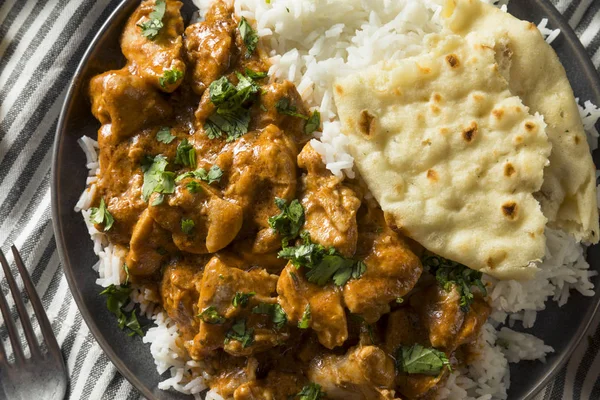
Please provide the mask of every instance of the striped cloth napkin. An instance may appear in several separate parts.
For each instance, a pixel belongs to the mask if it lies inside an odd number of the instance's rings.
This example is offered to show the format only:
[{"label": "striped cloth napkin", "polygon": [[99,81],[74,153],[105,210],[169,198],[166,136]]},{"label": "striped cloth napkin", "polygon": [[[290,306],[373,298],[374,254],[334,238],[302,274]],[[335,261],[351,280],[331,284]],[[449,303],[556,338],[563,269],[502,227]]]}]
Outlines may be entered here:
[{"label": "striped cloth napkin", "polygon": [[[10,244],[16,244],[29,268],[63,352],[69,370],[70,380],[68,399],[137,399],[142,397],[118,372],[91,335],[72,298],[61,268],[52,229],[50,205],[50,176],[51,152],[58,116],[70,79],[87,46],[119,0],[0,0],[0,244],[6,255]],[[588,335],[556,378],[537,398],[542,399],[600,399],[600,317],[598,317]],[[600,0],[552,0],[580,37],[596,67],[600,67]],[[7,332],[1,328],[0,339],[7,343]],[[4,278],[0,286],[5,294],[9,291]]]}]

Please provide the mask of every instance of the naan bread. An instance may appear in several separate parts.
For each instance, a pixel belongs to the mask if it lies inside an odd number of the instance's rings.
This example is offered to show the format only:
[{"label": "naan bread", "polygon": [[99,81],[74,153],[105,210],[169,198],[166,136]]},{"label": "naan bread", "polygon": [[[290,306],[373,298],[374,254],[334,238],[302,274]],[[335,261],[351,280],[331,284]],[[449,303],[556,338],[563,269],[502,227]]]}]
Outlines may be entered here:
[{"label": "naan bread", "polygon": [[528,278],[538,269],[529,262],[542,258],[545,250],[544,228],[547,221],[532,194],[540,189],[551,148],[546,135],[543,117],[530,115],[526,106],[508,90],[508,84],[496,64],[493,39],[483,39],[470,35],[464,39],[457,35],[441,36],[429,36],[430,53],[393,64],[384,64],[336,81],[334,90],[336,104],[344,132],[349,138],[351,151],[358,169],[389,219],[407,235],[435,253],[500,278]]},{"label": "naan bread", "polygon": [[546,130],[553,147],[549,166],[545,169],[543,186],[536,197],[541,204],[544,214],[549,220],[549,227],[563,230],[571,234],[578,240],[597,243],[599,238],[599,223],[595,179],[595,168],[575,99],[564,69],[552,47],[547,44],[534,24],[522,21],[490,5],[477,0],[447,0],[443,13],[447,27],[453,32],[464,36],[472,32],[494,36],[496,44],[497,60],[509,82],[511,92],[519,96],[530,109],[543,115],[548,126]]}]

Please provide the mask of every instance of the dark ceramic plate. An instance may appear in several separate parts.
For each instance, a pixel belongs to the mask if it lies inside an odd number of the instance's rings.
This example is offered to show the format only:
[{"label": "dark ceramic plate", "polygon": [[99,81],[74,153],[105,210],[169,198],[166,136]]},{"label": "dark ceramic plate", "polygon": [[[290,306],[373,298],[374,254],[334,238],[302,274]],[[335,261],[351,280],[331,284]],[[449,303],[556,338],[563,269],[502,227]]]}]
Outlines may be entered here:
[{"label": "dark ceramic plate", "polygon": [[[90,267],[97,261],[81,215],[72,211],[84,187],[87,174],[84,155],[76,141],[83,135],[96,137],[99,125],[90,112],[90,104],[86,94],[86,84],[92,76],[110,69],[120,68],[124,63],[118,43],[120,31],[140,0],[124,0],[113,12],[89,46],[74,76],[60,116],[55,141],[52,174],[52,210],[57,246],[72,294],[86,322],[99,343],[120,372],[148,399],[182,399],[188,396],[158,390],[157,385],[161,378],[156,371],[149,347],[138,338],[131,339],[118,329],[115,318],[106,310],[105,299],[99,295],[100,288],[94,283],[98,275]],[[555,349],[544,364],[537,362],[524,362],[511,366],[511,384],[509,399],[532,398],[553,376],[567,359],[584,334],[600,302],[600,291],[592,298],[586,298],[575,292],[564,308],[559,308],[550,300],[546,311],[538,314],[537,323],[531,332],[542,338]],[[561,29],[561,34],[553,45],[566,69],[576,96],[600,104],[600,80],[583,47],[567,23],[547,0],[513,1],[508,9],[517,17],[538,23],[544,17],[549,18],[549,27]],[[600,271],[600,247],[595,245],[588,254],[592,269]],[[184,0],[183,14],[189,20],[194,10],[191,0]],[[595,159],[597,166],[599,159],[596,153]]]}]

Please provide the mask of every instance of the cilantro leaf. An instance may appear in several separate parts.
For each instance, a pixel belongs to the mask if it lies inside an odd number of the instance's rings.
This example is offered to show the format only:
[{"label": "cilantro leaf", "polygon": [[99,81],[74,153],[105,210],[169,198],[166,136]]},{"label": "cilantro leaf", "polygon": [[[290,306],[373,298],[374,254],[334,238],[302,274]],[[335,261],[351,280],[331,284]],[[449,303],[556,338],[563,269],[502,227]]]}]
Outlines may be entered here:
[{"label": "cilantro leaf", "polygon": [[167,144],[170,144],[176,137],[171,134],[170,128],[166,127],[161,127],[158,131],[156,135],[156,139],[160,142]]},{"label": "cilantro leaf", "polygon": [[275,203],[281,211],[279,215],[269,217],[268,222],[270,227],[281,235],[282,239],[283,247],[287,246],[288,242],[296,238],[299,234],[300,230],[304,225],[305,219],[304,209],[300,202],[296,199],[292,200],[288,206],[285,200],[280,198],[275,198]]},{"label": "cilantro leaf", "polygon": [[204,180],[209,184],[211,184],[215,182],[219,182],[223,175],[223,172],[218,165],[213,165],[208,172],[205,179],[203,176],[199,178],[203,180]]},{"label": "cilantro leaf", "polygon": [[164,201],[164,195],[162,194],[158,194],[154,199],[151,204],[151,206],[157,206],[163,203]]},{"label": "cilantro leaf", "polygon": [[236,292],[236,293],[232,301],[232,305],[235,307],[239,306],[243,308],[247,307],[248,304],[251,297],[255,296],[256,293],[254,292],[245,293],[241,292]]},{"label": "cilantro leaf", "polygon": [[258,42],[258,36],[256,32],[244,17],[242,17],[239,23],[238,27],[241,36],[247,49],[246,53],[246,57],[250,57],[255,50],[256,46]]},{"label": "cilantro leaf", "polygon": [[250,329],[247,328],[245,319],[237,319],[234,323],[230,329],[226,334],[225,342],[223,343],[228,344],[232,340],[236,340],[241,342],[243,348],[250,346],[254,341],[254,330],[250,328]]},{"label": "cilantro leaf", "polygon": [[202,187],[198,181],[192,180],[186,184],[186,188],[187,188],[189,192],[193,194],[198,193],[202,190]]},{"label": "cilantro leaf", "polygon": [[278,253],[278,257],[288,259],[298,268],[303,267],[310,269],[305,275],[309,282],[322,286],[327,284],[331,279],[336,286],[343,286],[351,279],[358,279],[366,272],[366,266],[364,262],[346,258],[339,253],[333,248],[326,248],[319,244],[313,243],[308,232],[304,232],[300,235],[303,239],[303,243],[293,247],[285,247]]},{"label": "cilantro leaf", "polygon": [[226,318],[222,316],[219,314],[214,306],[210,306],[206,308],[197,316],[202,320],[202,321],[208,324],[221,324],[225,322],[226,322]]},{"label": "cilantro leaf", "polygon": [[321,400],[326,398],[325,393],[321,389],[321,385],[314,383],[310,383],[302,388],[300,392],[293,397],[299,400]]},{"label": "cilantro leaf", "polygon": [[204,128],[210,140],[223,137],[223,133],[227,134],[226,139],[227,142],[234,141],[247,133],[250,120],[250,111],[239,107],[239,109],[218,111],[210,116],[205,123]]},{"label": "cilantro leaf", "polygon": [[431,348],[427,348],[419,344],[415,344],[411,346],[401,346],[396,353],[396,366],[399,371],[410,374],[421,374],[437,376],[446,365],[450,370],[451,368],[450,361],[449,360],[444,352]]},{"label": "cilantro leaf", "polygon": [[130,336],[137,334],[143,336],[144,334],[138,322],[136,314],[134,309],[129,315],[122,309],[130,303],[130,296],[132,289],[127,285],[121,285],[117,286],[112,284],[99,293],[99,294],[107,297],[106,305],[108,310],[117,317],[118,325],[120,329],[127,328],[132,331],[127,334]]},{"label": "cilantro leaf", "polygon": [[195,226],[195,224],[193,220],[192,219],[188,219],[182,218],[181,221],[181,226],[182,232],[188,235],[191,234]]},{"label": "cilantro leaf", "polygon": [[144,171],[144,180],[142,188],[142,196],[145,202],[147,201],[152,193],[156,192],[164,194],[170,194],[175,192],[174,173],[165,171],[166,167],[168,163],[166,159],[163,155],[158,155],[152,159],[152,163],[143,165],[142,168]]},{"label": "cilantro leaf", "polygon": [[252,313],[266,315],[270,316],[272,322],[276,329],[279,330],[283,328],[287,323],[287,315],[281,306],[277,303],[273,304],[262,303],[252,308]]},{"label": "cilantro leaf", "polygon": [[268,72],[254,71],[246,67],[245,70],[245,72],[246,76],[254,80],[258,80],[266,78],[268,76]]},{"label": "cilantro leaf", "polygon": [[196,167],[196,152],[193,146],[189,143],[187,139],[183,139],[179,144],[177,148],[175,161],[175,165],[176,164],[187,166],[194,168]]},{"label": "cilantro leaf", "polygon": [[100,204],[98,208],[92,207],[90,215],[90,221],[94,224],[104,224],[104,232],[110,230],[114,222],[114,219],[112,215],[108,210],[106,206],[103,198],[101,198]]},{"label": "cilantro leaf", "polygon": [[175,182],[179,182],[186,178],[196,178],[211,184],[215,182],[219,182],[223,175],[223,172],[218,165],[213,165],[208,172],[204,168],[200,168],[195,171],[191,171],[180,175],[176,178]]},{"label": "cilantro leaf", "polygon": [[303,329],[307,329],[309,326],[311,318],[311,312],[310,305],[308,302],[305,307],[304,311],[299,322],[298,323],[298,328]]},{"label": "cilantro leaf", "polygon": [[305,125],[304,131],[306,135],[309,135],[316,131],[320,129],[321,122],[320,115],[319,111],[315,110],[310,116],[307,121]]},{"label": "cilantro leaf", "polygon": [[301,118],[307,120],[310,118],[306,116],[297,112],[297,108],[291,104],[291,100],[287,97],[281,97],[277,102],[275,106],[277,112],[284,115],[288,115]]},{"label": "cilantro leaf", "polygon": [[175,68],[174,68],[170,70],[166,70],[163,72],[163,76],[159,78],[159,83],[162,88],[166,88],[168,84],[169,85],[172,85],[178,82],[183,76],[183,72]]},{"label": "cilantro leaf", "polygon": [[209,91],[211,102],[217,106],[223,104],[226,100],[230,98],[237,93],[236,87],[224,76],[223,76],[217,80],[212,82],[209,87]]},{"label": "cilantro leaf", "polygon": [[132,331],[128,333],[128,336],[133,336],[137,334],[138,335],[143,337],[144,336],[144,332],[142,330],[138,320],[136,314],[133,310],[130,315],[125,324],[125,326]]},{"label": "cilantro leaf", "polygon": [[126,276],[125,283],[125,285],[128,285],[130,277],[129,269],[126,263],[124,263],[122,267],[125,272]]},{"label": "cilantro leaf", "polygon": [[137,25],[142,31],[142,35],[146,37],[151,40],[154,40],[157,36],[161,28],[163,28],[163,24],[162,20],[164,16],[166,9],[166,2],[163,0],[156,0],[156,2],[153,11],[149,15],[149,20]]},{"label": "cilantro leaf", "polygon": [[249,108],[260,88],[251,78],[246,77],[239,73],[235,73],[238,79],[238,83],[235,87],[225,76],[211,83],[209,90],[211,101],[216,107],[216,112],[209,116],[204,126],[207,136],[211,139],[221,138],[225,135],[228,142],[236,139],[247,133],[250,120],[250,113]]},{"label": "cilantro leaf", "polygon": [[438,282],[446,291],[450,291],[454,285],[460,294],[460,304],[461,308],[464,312],[468,311],[474,299],[473,291],[472,287],[477,287],[485,297],[488,291],[482,281],[482,273],[468,268],[464,265],[427,252],[422,259],[423,266],[431,273],[436,276]]}]

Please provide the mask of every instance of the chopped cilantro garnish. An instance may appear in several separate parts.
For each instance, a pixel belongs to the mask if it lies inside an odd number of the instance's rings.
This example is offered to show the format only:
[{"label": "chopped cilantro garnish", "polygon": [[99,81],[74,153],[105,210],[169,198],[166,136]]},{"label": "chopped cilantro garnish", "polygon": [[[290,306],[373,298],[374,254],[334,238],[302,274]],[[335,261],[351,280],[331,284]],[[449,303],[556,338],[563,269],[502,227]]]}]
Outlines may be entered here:
[{"label": "chopped cilantro garnish", "polygon": [[366,266],[364,262],[346,258],[339,253],[333,248],[326,248],[319,244],[313,243],[308,232],[303,232],[301,236],[303,240],[302,244],[292,247],[285,247],[278,253],[278,257],[288,259],[298,268],[305,267],[310,270],[305,274],[308,281],[321,286],[326,285],[329,280],[333,280],[334,284],[338,286],[343,286],[351,279],[358,279],[363,275],[366,270]]},{"label": "chopped cilantro garnish", "polygon": [[258,42],[258,36],[256,32],[244,17],[242,17],[239,23],[238,27],[241,36],[247,49],[246,57],[250,57],[255,50],[256,46]]},{"label": "chopped cilantro garnish", "polygon": [[306,121],[304,129],[305,134],[310,135],[315,131],[320,129],[320,123],[321,123],[319,111],[315,111],[309,116],[302,114],[297,112],[297,108],[291,104],[291,100],[286,97],[281,97],[277,102],[275,106],[278,113],[304,119]]},{"label": "chopped cilantro garnish", "polygon": [[235,87],[225,76],[211,83],[209,90],[211,101],[216,107],[216,112],[211,115],[207,120],[204,126],[205,131],[210,139],[220,138],[226,135],[226,141],[232,141],[242,136],[247,133],[250,120],[250,114],[249,107],[254,99],[260,88],[252,79],[237,73],[238,83]]},{"label": "chopped cilantro garnish", "polygon": [[124,263],[122,267],[125,272],[126,276],[125,283],[125,285],[128,285],[130,277],[129,269],[126,263]]},{"label": "chopped cilantro garnish", "polygon": [[110,230],[114,222],[114,218],[108,210],[106,206],[103,198],[101,198],[99,208],[92,207],[90,215],[90,221],[94,224],[104,224],[104,231]]},{"label": "chopped cilantro garnish", "polygon": [[193,180],[187,183],[186,182],[186,187],[190,193],[195,194],[195,193],[199,193],[202,189],[202,187],[199,182]]},{"label": "chopped cilantro garnish", "polygon": [[248,304],[251,297],[255,296],[256,293],[254,292],[245,293],[241,292],[237,292],[232,300],[232,305],[235,307],[241,306],[239,307],[245,308]]},{"label": "chopped cilantro garnish", "polygon": [[158,131],[156,135],[156,139],[160,142],[167,144],[170,144],[176,137],[171,134],[170,128],[166,127],[161,127]]},{"label": "chopped cilantro garnish", "polygon": [[180,175],[176,178],[175,182],[179,182],[186,178],[194,178],[199,179],[208,183],[211,184],[215,182],[219,182],[223,175],[223,171],[216,165],[213,165],[208,172],[204,168],[200,168],[194,171],[184,173]]},{"label": "chopped cilantro garnish", "polygon": [[157,206],[163,203],[165,198],[163,194],[158,194],[154,199],[151,204],[151,206]]},{"label": "chopped cilantro garnish", "polygon": [[[144,171],[144,180],[142,188],[142,198],[147,202],[151,194],[155,192],[165,194],[169,194],[174,193],[175,189],[174,177],[174,173],[165,171],[166,167],[168,163],[166,159],[163,155],[158,155],[152,159],[152,164],[145,164],[141,167]],[[156,205],[156,199],[153,205]]]},{"label": "chopped cilantro garnish", "polygon": [[166,70],[163,72],[163,76],[159,78],[159,83],[162,88],[166,88],[168,84],[169,85],[172,85],[178,82],[183,76],[183,72],[175,68],[174,68],[170,70]]},{"label": "chopped cilantro garnish", "polygon": [[125,324],[125,328],[126,327],[132,331],[128,333],[128,336],[131,336],[138,335],[143,337],[144,335],[136,315],[135,311],[132,311],[130,315]]},{"label": "chopped cilantro garnish", "polygon": [[149,15],[149,20],[137,25],[142,31],[142,35],[146,37],[151,40],[154,40],[157,36],[160,30],[163,26],[162,20],[164,16],[166,9],[166,2],[163,0],[156,0],[156,2],[153,11]]},{"label": "chopped cilantro garnish", "polygon": [[202,321],[208,324],[221,324],[225,322],[226,320],[227,319],[219,314],[214,306],[210,306],[206,308],[197,316],[202,320]]},{"label": "chopped cilantro garnish", "polygon": [[226,333],[225,344],[227,344],[232,340],[236,340],[241,342],[243,348],[250,346],[254,341],[254,330],[250,328],[250,329],[247,328],[245,319],[237,319],[234,323],[229,331]]},{"label": "chopped cilantro garnish", "polygon": [[288,206],[284,199],[279,198],[275,198],[275,203],[281,211],[279,215],[269,217],[268,222],[270,227],[281,235],[282,239],[283,247],[287,246],[290,240],[295,239],[299,234],[300,230],[303,226],[305,221],[305,216],[303,207],[297,199],[292,200]]},{"label": "chopped cilantro garnish", "polygon": [[464,265],[458,263],[430,253],[426,253],[422,260],[423,265],[431,273],[436,276],[438,282],[446,291],[450,291],[454,285],[460,294],[460,304],[461,308],[464,312],[468,311],[474,299],[472,288],[474,286],[478,288],[484,296],[488,294],[485,286],[482,281],[482,273],[468,268]]},{"label": "chopped cilantro garnish", "polygon": [[298,323],[298,328],[305,329],[309,328],[309,324],[311,319],[311,312],[310,305],[308,302],[305,307],[304,311],[299,322]]},{"label": "chopped cilantro garnish", "polygon": [[297,112],[297,108],[291,104],[291,100],[286,97],[282,97],[276,103],[275,107],[278,113],[295,117],[298,117],[307,120],[310,118],[306,116]]},{"label": "chopped cilantro garnish", "polygon": [[287,322],[287,315],[281,306],[277,303],[273,304],[262,303],[252,308],[252,313],[266,315],[270,316],[272,322],[276,329],[279,330],[285,326]]},{"label": "chopped cilantro garnish", "polygon": [[321,389],[321,385],[314,383],[310,383],[302,388],[300,392],[294,396],[294,399],[303,400],[321,400],[326,398],[325,393]]},{"label": "chopped cilantro garnish", "polygon": [[451,368],[450,361],[449,360],[444,352],[431,348],[427,348],[419,344],[415,344],[411,346],[401,346],[396,353],[396,366],[399,371],[410,374],[421,374],[437,376],[446,365],[450,370]]},{"label": "chopped cilantro garnish", "polygon": [[192,219],[188,219],[182,218],[181,221],[181,226],[182,232],[188,235],[192,232],[195,226],[195,224],[193,220]]},{"label": "chopped cilantro garnish", "polygon": [[196,152],[193,146],[189,143],[187,139],[183,139],[179,144],[177,148],[176,154],[175,163],[176,164],[187,166],[194,168],[196,167]]},{"label": "chopped cilantro garnish", "polygon": [[107,297],[107,301],[106,303],[107,309],[117,317],[118,325],[120,329],[128,328],[131,331],[127,334],[130,336],[137,335],[143,336],[144,334],[138,322],[135,310],[132,310],[130,314],[129,314],[123,310],[130,302],[130,296],[132,289],[127,285],[123,285],[117,286],[113,284],[109,286],[99,294]]},{"label": "chopped cilantro garnish", "polygon": [[248,68],[245,68],[245,73],[247,77],[252,79],[254,80],[258,80],[266,78],[268,75],[268,73],[266,72],[260,72],[254,71]]},{"label": "chopped cilantro garnish", "polygon": [[310,116],[306,123],[304,128],[305,134],[309,135],[316,131],[320,129],[321,120],[320,122],[320,115],[319,111],[314,111]]}]

